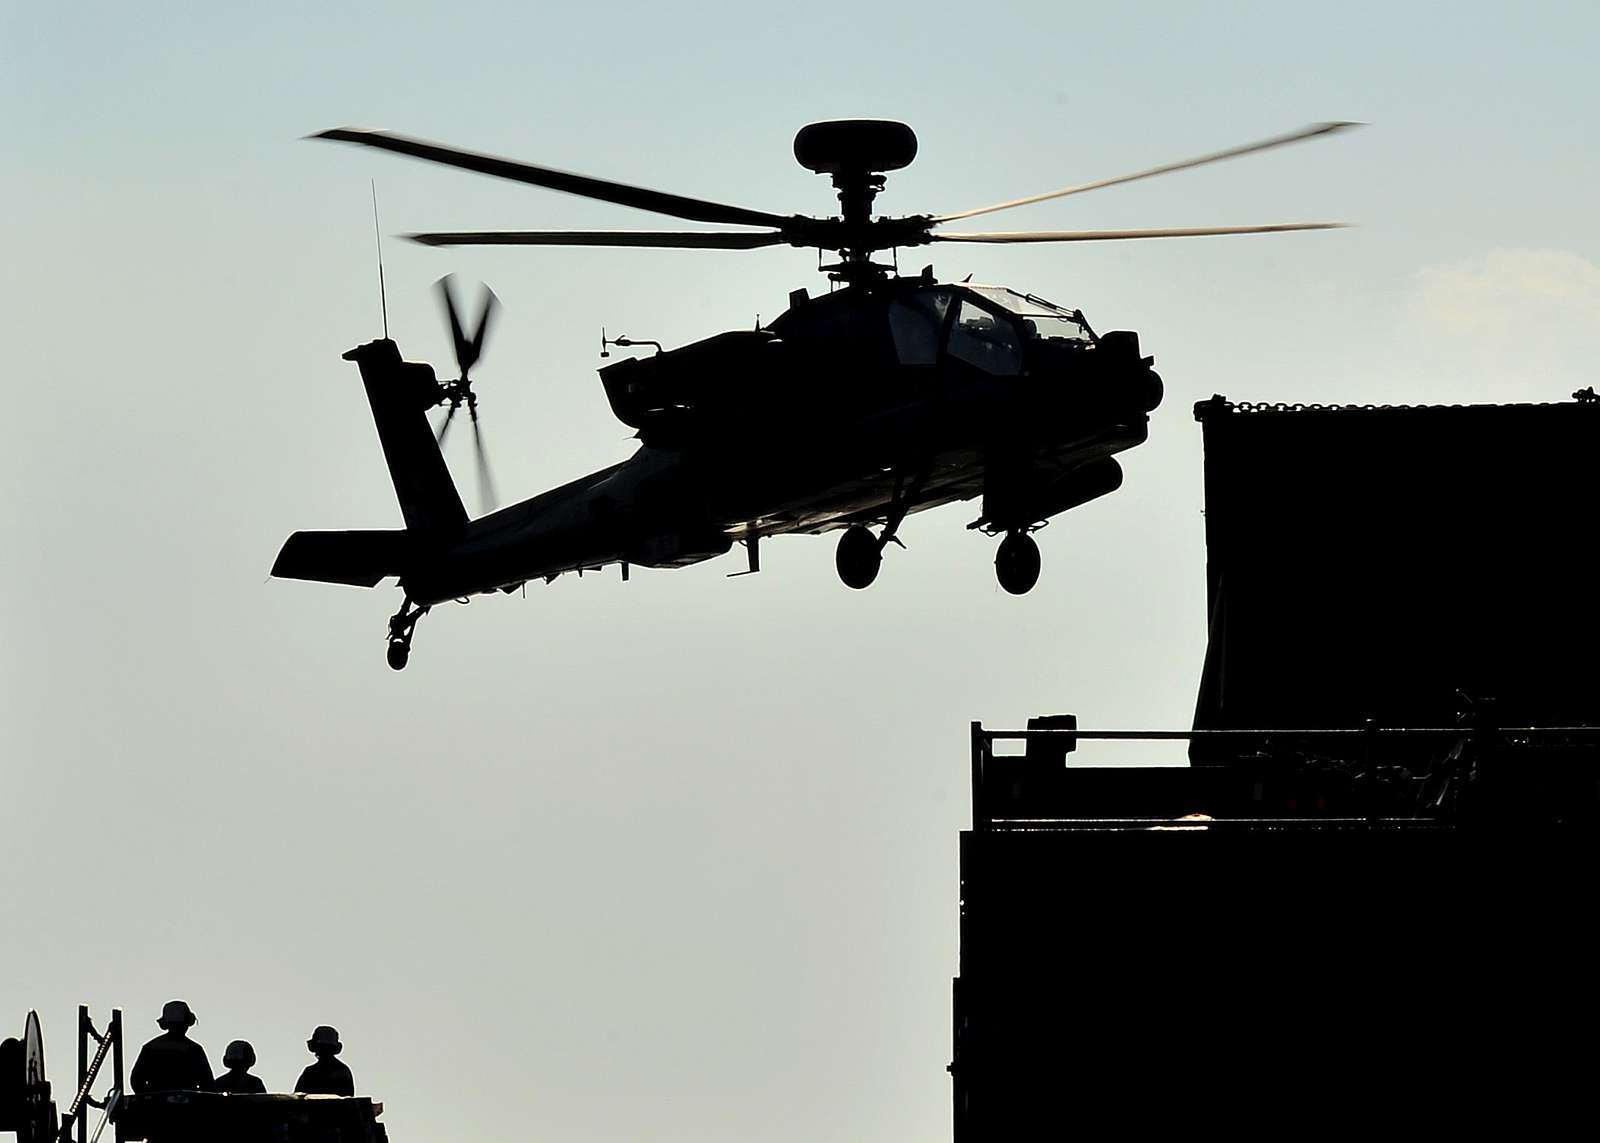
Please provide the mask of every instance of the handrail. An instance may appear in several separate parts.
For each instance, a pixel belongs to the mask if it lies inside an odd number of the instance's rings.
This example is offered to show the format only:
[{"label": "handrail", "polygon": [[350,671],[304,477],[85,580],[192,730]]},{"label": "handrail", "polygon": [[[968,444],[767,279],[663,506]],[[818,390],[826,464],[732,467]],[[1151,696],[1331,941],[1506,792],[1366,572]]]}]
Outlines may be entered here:
[{"label": "handrail", "polygon": [[[1483,720],[1449,727],[1424,726],[1418,727],[1367,725],[1358,727],[1314,728],[1197,728],[1182,730],[1138,729],[1081,729],[1070,726],[1041,726],[1030,729],[986,729],[977,720],[971,723],[972,807],[974,830],[990,829],[999,822],[1041,822],[1046,819],[1025,818],[1003,819],[991,816],[985,772],[998,760],[1010,762],[1021,757],[995,754],[996,742],[1055,743],[1055,765],[1081,741],[1151,741],[1256,740],[1285,749],[1297,741],[1306,747],[1319,741],[1355,745],[1369,754],[1375,743],[1408,740],[1446,739],[1479,744],[1523,745],[1560,740],[1600,743],[1600,725],[1528,726],[1498,726]],[[1251,819],[1259,827],[1263,819]]]},{"label": "handrail", "polygon": [[73,1122],[81,1109],[90,1101],[90,1090],[112,1044],[112,1037],[108,1035],[99,1038],[99,1046],[91,1062],[81,1078],[79,1088],[61,1119],[61,1138],[64,1142],[69,1139]]},{"label": "handrail", "polygon": [[1009,741],[1056,737],[1095,740],[1186,740],[1212,738],[1282,736],[1305,737],[1364,737],[1378,735],[1455,736],[1490,733],[1506,736],[1528,737],[1543,736],[1600,736],[1600,725],[1506,727],[1470,724],[1447,727],[1393,727],[1379,726],[1344,728],[1218,728],[1179,730],[1159,730],[1040,728],[1028,730],[991,730],[974,723],[974,731],[991,741]]},{"label": "handrail", "polygon": [[[113,1008],[104,1033],[99,1032],[91,1019],[87,1005],[80,1005],[78,1027],[78,1089],[71,1103],[60,1121],[58,1143],[72,1143],[76,1127],[76,1143],[88,1143],[88,1107],[103,1109],[106,1113],[94,1133],[97,1140],[123,1091],[124,1078],[121,1010]],[[112,1060],[112,1086],[104,1100],[94,1100],[91,1091],[109,1052]],[[88,1044],[91,1039],[98,1045],[91,1061],[88,1052]],[[120,1143],[121,1127],[116,1132]]]},{"label": "handrail", "polygon": [[1136,827],[1174,831],[1281,829],[1328,829],[1369,828],[1373,825],[1402,825],[1406,828],[1438,828],[1447,824],[1434,817],[1376,817],[1356,816],[1334,817],[1272,817],[1218,818],[1206,816],[1176,817],[1147,816],[1089,817],[999,817],[991,819],[991,825],[1016,828],[1047,827],[1069,824],[1076,828],[1119,830]]}]

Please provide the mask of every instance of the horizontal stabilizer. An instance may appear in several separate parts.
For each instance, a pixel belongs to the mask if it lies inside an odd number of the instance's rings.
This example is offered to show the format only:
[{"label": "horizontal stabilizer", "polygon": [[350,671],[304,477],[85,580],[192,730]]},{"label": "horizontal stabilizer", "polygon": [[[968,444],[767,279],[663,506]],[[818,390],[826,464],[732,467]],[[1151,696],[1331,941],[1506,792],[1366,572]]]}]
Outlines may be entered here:
[{"label": "horizontal stabilizer", "polygon": [[274,577],[373,587],[386,577],[400,575],[411,546],[411,537],[403,530],[356,530],[352,531],[299,531],[290,536],[280,551],[271,572]]}]

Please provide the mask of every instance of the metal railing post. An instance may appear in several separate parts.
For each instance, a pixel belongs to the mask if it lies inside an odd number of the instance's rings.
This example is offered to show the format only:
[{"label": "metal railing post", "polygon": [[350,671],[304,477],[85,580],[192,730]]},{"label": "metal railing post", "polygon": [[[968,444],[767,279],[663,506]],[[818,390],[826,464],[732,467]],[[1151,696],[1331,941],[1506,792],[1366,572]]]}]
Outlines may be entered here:
[{"label": "metal railing post", "polygon": [[972,827],[974,831],[986,830],[989,825],[986,805],[983,797],[985,760],[989,742],[980,721],[973,721],[971,725],[972,773],[972,800],[973,814]]},{"label": "metal railing post", "polygon": [[116,1143],[124,1143],[124,1134],[118,1107],[124,1095],[124,1065],[122,1031],[122,1013],[120,1009],[114,1008],[111,1013],[107,1034],[112,1038],[113,1078],[113,1089],[109,1097],[112,1102],[109,1107],[108,1114],[116,1118],[115,1133]]},{"label": "metal railing post", "polygon": [[[93,1030],[90,1020],[88,1006],[80,1004],[78,1016],[78,1057],[77,1090],[81,1092],[88,1077],[89,1058],[88,1053],[88,1043]],[[78,1098],[75,1117],[77,1136],[77,1143],[87,1143],[87,1099]]]}]

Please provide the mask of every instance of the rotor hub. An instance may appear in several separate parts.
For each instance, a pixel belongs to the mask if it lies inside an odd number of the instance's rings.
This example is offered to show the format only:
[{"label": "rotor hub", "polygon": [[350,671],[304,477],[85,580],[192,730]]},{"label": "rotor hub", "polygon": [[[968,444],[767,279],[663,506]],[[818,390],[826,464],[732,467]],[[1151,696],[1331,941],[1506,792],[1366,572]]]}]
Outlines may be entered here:
[{"label": "rotor hub", "polygon": [[[793,147],[797,162],[816,173],[830,175],[840,203],[840,218],[835,226],[815,228],[836,230],[834,240],[820,244],[822,248],[839,250],[855,276],[872,276],[867,269],[871,252],[901,244],[882,232],[885,228],[872,222],[872,207],[878,193],[885,188],[885,172],[907,167],[917,155],[917,139],[911,127],[898,121],[863,120],[824,121],[804,126],[795,137]],[[910,235],[927,228],[914,225],[895,228]]]},{"label": "rotor hub", "polygon": [[847,225],[863,225],[869,221],[872,202],[885,185],[885,172],[904,168],[912,162],[917,152],[917,138],[909,126],[900,122],[876,120],[840,120],[815,123],[802,128],[795,137],[793,148],[797,162],[816,173],[831,175],[841,206],[841,216]]}]

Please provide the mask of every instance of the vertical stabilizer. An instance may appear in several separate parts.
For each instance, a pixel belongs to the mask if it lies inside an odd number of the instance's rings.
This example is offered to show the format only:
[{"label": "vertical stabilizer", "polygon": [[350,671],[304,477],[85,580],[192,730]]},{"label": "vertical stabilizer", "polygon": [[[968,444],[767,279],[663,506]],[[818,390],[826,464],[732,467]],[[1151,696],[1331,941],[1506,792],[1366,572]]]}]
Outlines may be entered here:
[{"label": "vertical stabilizer", "polygon": [[350,350],[342,356],[358,365],[408,532],[449,535],[462,529],[468,518],[426,417],[426,410],[439,402],[439,385],[430,365],[402,361],[397,345],[385,337]]}]

